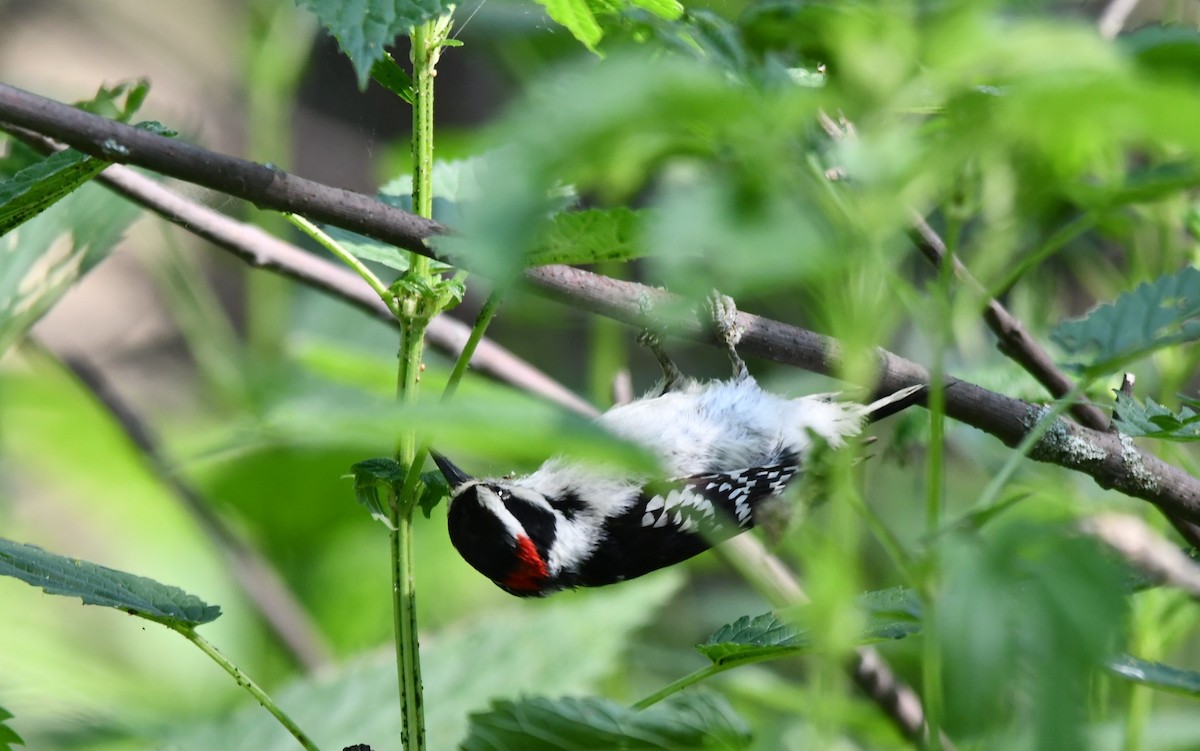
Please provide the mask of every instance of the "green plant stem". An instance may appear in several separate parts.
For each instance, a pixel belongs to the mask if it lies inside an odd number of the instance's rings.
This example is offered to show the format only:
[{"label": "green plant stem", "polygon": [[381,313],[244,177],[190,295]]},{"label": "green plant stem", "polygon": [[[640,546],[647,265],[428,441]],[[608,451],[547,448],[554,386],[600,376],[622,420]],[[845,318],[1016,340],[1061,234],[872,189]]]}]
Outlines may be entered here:
[{"label": "green plant stem", "polygon": [[455,363],[442,395],[442,400],[447,401],[452,398],[467,370],[474,353],[501,305],[508,290],[506,286],[496,288],[491,292],[481,308],[467,342]]},{"label": "green plant stem", "polygon": [[304,217],[293,213],[285,213],[284,216],[294,225],[308,235],[354,271],[373,289],[395,314],[399,314],[395,301],[395,296],[383,283],[361,260],[345,249],[335,240],[316,225]]},{"label": "green plant stem", "polygon": [[632,710],[643,710],[703,680],[735,668],[767,661],[785,659],[795,654],[769,654],[756,656],[738,657],[732,657],[722,662],[708,665],[678,679],[631,705]]},{"label": "green plant stem", "polygon": [[1072,241],[1091,229],[1096,224],[1096,216],[1090,212],[1085,212],[1065,224],[1052,234],[1044,243],[1023,259],[997,284],[993,285],[987,292],[985,299],[996,299],[1001,297],[1019,281],[1022,276],[1032,268],[1039,266]]},{"label": "green plant stem", "polygon": [[[400,495],[390,498],[392,574],[397,668],[402,714],[402,748],[406,751],[422,751],[426,748],[412,547],[412,518],[416,500],[416,471],[410,471]],[[432,219],[433,126],[434,82],[437,62],[451,24],[450,13],[415,27],[411,31],[414,91],[413,112],[413,213]],[[397,380],[398,398],[405,403],[415,400],[420,378],[424,333],[428,321],[439,312],[436,299],[429,299],[432,283],[429,258],[414,255],[398,303],[402,332]],[[406,430],[398,442],[396,460],[402,466],[414,468],[419,452],[415,433]]]},{"label": "green plant stem", "polygon": [[[715,663],[695,671],[676,680],[653,693],[634,703],[631,708],[638,711],[643,710],[699,682],[736,666]],[[740,662],[736,665],[749,664],[746,662]]]},{"label": "green plant stem", "polygon": [[[406,751],[423,751],[425,747],[424,719],[412,547],[412,514],[415,493],[410,491],[407,495],[392,496],[389,503],[396,655],[402,715],[402,748]],[[420,293],[410,289],[401,303],[402,332],[397,381],[398,400],[409,404],[416,399],[420,375],[424,332],[427,319],[419,315]],[[402,466],[411,467],[417,454],[416,435],[411,431],[404,431],[398,443],[395,460]]]},{"label": "green plant stem", "polygon": [[[496,287],[489,296],[480,310],[467,342],[457,359],[441,396],[442,402],[447,402],[452,398],[467,370],[474,353],[501,304],[507,291],[507,287]],[[420,475],[420,469],[433,443],[426,438],[417,450],[412,463],[408,467],[401,493],[401,498],[416,500],[416,488]],[[409,509],[410,514],[414,511]]]},{"label": "green plant stem", "polygon": [[398,681],[402,710],[402,728],[401,747],[407,751],[417,751],[425,749],[425,736],[419,643],[416,616],[416,600],[412,550],[412,513],[401,514],[398,501],[391,504],[391,520],[393,528],[389,533],[391,546],[395,637],[397,648]]},{"label": "green plant stem", "polygon": [[[933,291],[933,360],[930,371],[929,392],[927,404],[930,421],[930,438],[927,456],[925,519],[926,532],[930,535],[936,534],[942,523],[944,512],[945,403],[944,362],[943,354],[949,342],[950,308],[950,287],[954,278],[952,262],[940,264],[938,282]],[[924,612],[925,632],[922,644],[922,697],[925,713],[927,743],[931,749],[941,749],[944,705],[941,647],[936,621],[941,575],[938,545],[929,545],[920,587]],[[946,258],[954,258],[960,226],[957,219],[951,219],[946,234]]]},{"label": "green plant stem", "polygon": [[165,624],[182,635],[195,645],[235,679],[237,683],[254,697],[256,701],[275,717],[302,746],[309,751],[319,751],[318,747],[274,701],[269,695],[232,662],[217,650],[215,646],[198,634],[193,628],[169,624]]}]

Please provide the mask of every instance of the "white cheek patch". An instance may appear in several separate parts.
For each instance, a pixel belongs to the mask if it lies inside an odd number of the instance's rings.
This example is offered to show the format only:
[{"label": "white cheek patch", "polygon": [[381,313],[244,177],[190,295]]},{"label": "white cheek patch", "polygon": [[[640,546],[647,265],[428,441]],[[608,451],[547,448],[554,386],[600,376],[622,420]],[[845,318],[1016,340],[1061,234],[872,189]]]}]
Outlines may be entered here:
[{"label": "white cheek patch", "polygon": [[495,492],[483,485],[479,485],[476,490],[476,497],[481,505],[495,516],[503,525],[506,531],[515,539],[525,534],[524,528],[516,518],[508,509]]}]

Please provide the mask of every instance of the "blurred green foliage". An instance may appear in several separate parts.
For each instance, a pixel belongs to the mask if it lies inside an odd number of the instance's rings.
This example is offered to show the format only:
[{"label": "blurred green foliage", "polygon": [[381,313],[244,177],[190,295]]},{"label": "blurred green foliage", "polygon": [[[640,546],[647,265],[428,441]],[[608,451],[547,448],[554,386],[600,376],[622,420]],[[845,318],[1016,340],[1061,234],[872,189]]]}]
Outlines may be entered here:
[{"label": "blurred green foliage", "polygon": [[[471,22],[462,55],[476,48],[524,89],[488,126],[455,135],[455,152],[474,159],[438,170],[438,217],[461,231],[437,246],[471,268],[469,309],[480,277],[511,278],[533,261],[608,262],[605,272],[664,286],[697,301],[715,285],[752,311],[819,330],[844,341],[849,381],[866,382],[877,345],[1021,398],[1044,398],[1021,370],[993,349],[978,294],[923,267],[910,237],[912,211],[926,217],[983,286],[999,296],[1042,342],[1056,329],[1058,352],[1102,380],[1117,366],[1136,373],[1139,399],[1118,401],[1119,425],[1155,437],[1191,438],[1196,377],[1193,319],[1200,145],[1199,32],[1182,9],[1110,42],[1071,4],[1022,2],[731,2],[711,4],[547,2],[550,16],[604,57],[567,45],[532,5],[497,1],[456,11]],[[863,633],[899,638],[876,646],[923,696],[959,748],[1189,749],[1196,746],[1196,606],[1159,590],[1129,594],[1123,569],[1071,524],[1100,508],[1152,514],[1141,505],[1051,466],[1024,465],[986,515],[940,536],[925,533],[970,509],[1010,453],[993,438],[949,423],[944,473],[928,476],[924,412],[895,418],[895,434],[869,463],[831,467],[827,502],[777,546],[780,557],[804,574],[811,599],[802,631],[766,603],[707,556],[636,583],[539,602],[513,602],[467,567],[447,543],[442,508],[417,525],[417,574],[431,747],[447,748],[500,732],[497,748],[521,748],[513,722],[564,735],[557,748],[575,748],[619,727],[632,734],[662,719],[663,747],[694,747],[663,730],[691,711],[700,731],[723,720],[731,748],[904,748],[889,720],[849,684],[844,659]],[[0,530],[5,536],[179,585],[224,609],[205,633],[266,686],[328,748],[368,741],[381,751],[398,737],[393,662],[373,651],[387,641],[391,623],[385,530],[356,504],[350,466],[390,450],[399,430],[413,425],[452,449],[463,466],[498,473],[529,468],[557,450],[634,464],[644,457],[591,431],[583,420],[471,375],[452,404],[394,405],[394,332],[341,305],[283,285],[249,284],[245,339],[197,266],[140,235],[133,239],[163,265],[156,277],[195,369],[151,412],[179,474],[274,565],[332,645],[337,665],[302,677],[194,521],[147,468],[106,412],[52,359],[25,345],[0,363]],[[130,620],[0,581],[0,702],[17,716],[8,722],[37,748],[291,748],[291,740],[198,655]],[[25,276],[66,240],[108,250],[134,214],[127,205],[88,185],[0,240],[0,330],[14,342],[74,279],[51,275],[31,308]],[[630,364],[637,384],[650,381],[648,358],[627,362],[611,331],[588,341],[583,317],[514,289],[491,335],[580,391],[591,363]],[[304,10],[263,0],[243,31],[254,61],[246,80],[271,96],[251,140],[263,151],[288,137],[286,112],[312,41]],[[351,19],[345,3],[309,2],[356,64],[346,87],[364,84],[385,43],[414,19],[376,0]],[[664,719],[624,709],[632,701],[709,664],[692,646],[708,640],[723,650],[770,649],[802,659],[741,668],[705,682],[717,699],[682,694]],[[829,381],[751,363],[764,385],[787,394],[830,389]],[[390,249],[341,235],[366,260],[404,269]],[[689,371],[725,372],[718,354],[683,351]],[[431,355],[423,384],[431,397],[446,380],[447,363]],[[1194,475],[1193,446],[1153,446]],[[10,145],[3,177],[35,158]],[[411,186],[399,175],[383,195],[400,196]],[[930,494],[942,499],[942,518],[928,519]],[[133,393],[166,376],[151,369]]]}]

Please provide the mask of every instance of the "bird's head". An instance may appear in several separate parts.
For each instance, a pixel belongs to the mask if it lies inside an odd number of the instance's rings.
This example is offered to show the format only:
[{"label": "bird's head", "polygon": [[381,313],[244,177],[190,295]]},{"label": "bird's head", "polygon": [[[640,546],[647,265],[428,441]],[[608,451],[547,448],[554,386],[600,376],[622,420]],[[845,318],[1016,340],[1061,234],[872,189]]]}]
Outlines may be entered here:
[{"label": "bird's head", "polygon": [[462,557],[474,568],[507,592],[519,596],[539,596],[554,590],[547,557],[556,537],[557,516],[545,498],[540,494],[506,480],[484,480],[472,478],[439,453],[433,453],[434,461],[452,489],[448,518],[450,540]]}]

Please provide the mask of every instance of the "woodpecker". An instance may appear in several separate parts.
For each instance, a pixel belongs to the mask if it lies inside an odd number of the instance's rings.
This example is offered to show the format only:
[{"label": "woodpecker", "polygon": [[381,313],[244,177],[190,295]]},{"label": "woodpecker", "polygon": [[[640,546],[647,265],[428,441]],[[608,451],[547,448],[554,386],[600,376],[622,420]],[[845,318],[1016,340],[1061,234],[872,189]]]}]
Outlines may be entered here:
[{"label": "woodpecker", "polygon": [[717,333],[725,342],[735,371],[732,379],[702,382],[682,376],[650,333],[641,337],[662,365],[665,378],[643,398],[613,408],[597,418],[598,426],[617,437],[642,446],[658,459],[663,479],[596,467],[560,457],[551,458],[529,476],[478,480],[468,475],[443,456],[433,451],[433,458],[452,489],[448,518],[450,540],[469,565],[516,597],[543,596],[566,588],[602,586],[631,579],[686,560],[754,526],[759,505],[778,495],[803,473],[805,462],[818,439],[836,448],[860,432],[867,421],[887,416],[922,399],[922,385],[906,388],[867,405],[836,400],[835,394],[787,398],[762,391],[736,352],[737,331],[731,300],[717,297],[714,306]]}]

